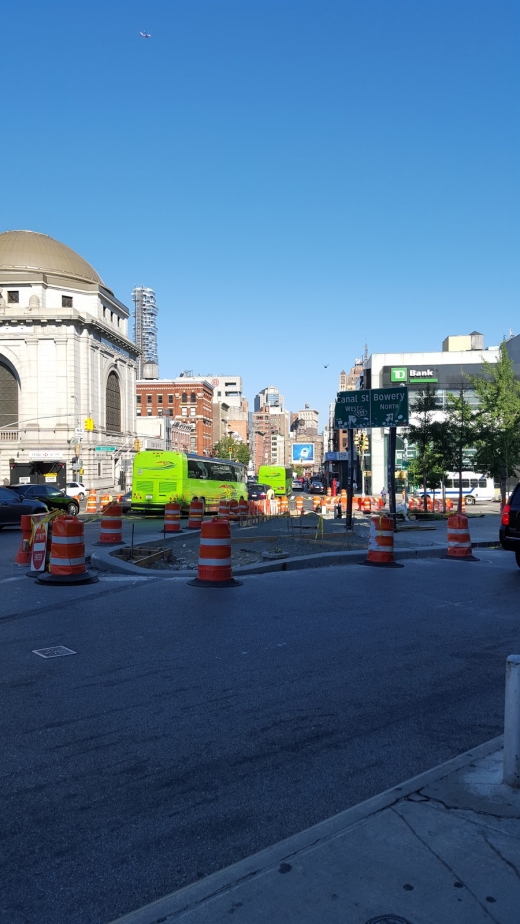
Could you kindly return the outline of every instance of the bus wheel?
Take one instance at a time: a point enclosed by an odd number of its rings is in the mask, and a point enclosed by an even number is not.
[[[466,505],[474,505],[475,503],[475,499],[473,496],[469,495],[467,497],[466,495],[465,501]]]

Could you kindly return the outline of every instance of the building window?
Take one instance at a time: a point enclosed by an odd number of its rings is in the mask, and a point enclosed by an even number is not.
[[[173,417],[173,408],[169,408],[168,410],[169,416]]]
[[[197,448],[197,440],[196,436],[191,436],[190,439],[190,445],[192,450]]]
[[[168,397],[168,404],[173,404],[173,394],[169,394]]]
[[[187,417],[188,410],[187,407],[183,407],[182,406],[181,411],[182,416]]]
[[[114,315],[114,314],[111,310],[110,317],[111,323],[113,323]]]
[[[196,394],[193,392],[192,391],[190,398],[190,403],[196,403]]]
[[[163,412],[163,409],[162,408],[158,408],[158,416],[162,416]]]
[[[73,307],[73,300],[72,296],[68,296],[62,295],[62,300],[61,298],[62,306],[62,307],[71,308]]]
[[[157,395],[157,402],[158,404],[162,404],[163,402],[163,396],[164,395],[161,394]]]
[[[142,402],[142,398],[140,394],[139,393],[136,397],[137,404],[139,404],[139,406]]]
[[[117,318],[117,324],[119,328],[120,325],[120,320],[121,320],[119,316]]]
[[[118,375],[113,371],[108,376],[106,391],[106,429],[115,432],[121,432],[121,399]]]
[[[11,425],[13,430],[18,430],[18,382],[14,375],[8,367],[0,363],[0,428],[10,429]]]
[[[141,408],[137,408],[136,411],[136,416],[141,416]]]
[[[103,307],[102,311],[103,315],[103,317],[106,317],[106,307]]]
[[[147,409],[147,416],[152,416],[152,409],[153,408],[149,407]]]
[[[152,395],[147,395],[147,404],[150,405],[152,404]]]
[[[190,410],[190,416],[195,417],[196,415],[196,407],[191,407]]]
[[[8,304],[18,304],[19,302],[19,291],[17,290],[8,290],[7,294],[7,298]]]
[[[101,463],[98,463],[97,466],[97,474],[99,478],[101,475]]]
[[[186,393],[182,393],[181,400],[182,403],[187,403],[187,395]]]

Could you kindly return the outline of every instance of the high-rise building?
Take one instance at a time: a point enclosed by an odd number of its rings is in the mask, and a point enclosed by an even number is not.
[[[254,403],[254,411],[260,411],[266,406],[269,408],[279,408],[283,410],[284,404],[284,398],[278,391],[275,386],[270,385],[263,389],[255,396]]]
[[[141,353],[138,359],[137,379],[155,379],[159,378],[157,335],[157,326],[156,321],[158,310],[156,302],[154,289],[143,287],[135,287],[132,293],[132,297],[135,305],[134,320],[134,340]]]

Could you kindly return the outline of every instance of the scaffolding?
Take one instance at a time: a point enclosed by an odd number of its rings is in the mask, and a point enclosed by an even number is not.
[[[141,352],[137,362],[137,378],[142,379],[145,365],[152,362],[157,368],[156,378],[158,376],[157,326],[156,321],[158,311],[154,289],[143,287],[135,287],[132,293],[132,297],[135,305],[134,320],[134,341]]]

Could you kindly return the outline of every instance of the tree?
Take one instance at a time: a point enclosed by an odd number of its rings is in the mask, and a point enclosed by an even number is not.
[[[231,459],[246,465],[250,459],[250,450],[246,444],[235,439],[231,436],[226,436],[214,445],[213,450],[214,457],[222,459]]]
[[[464,449],[474,446],[476,437],[476,429],[475,425],[476,413],[465,396],[469,387],[469,382],[462,374],[457,394],[447,393],[446,419],[444,426],[445,458],[449,469],[458,472],[459,482],[458,514],[462,512],[462,473],[464,465]]]
[[[514,367],[504,340],[500,347],[499,357],[496,363],[482,362],[483,377],[472,377],[471,381],[479,399],[479,405],[476,415],[476,442],[475,469],[500,482],[501,500],[504,506],[506,499],[507,478],[514,474],[520,463],[520,383],[515,379]]]
[[[427,511],[427,485],[437,471],[439,464],[437,457],[437,443],[439,439],[439,422],[435,421],[435,412],[439,412],[434,390],[428,385],[420,391],[411,407],[412,414],[417,420],[417,424],[410,424],[408,428],[408,438],[415,447],[418,455],[417,460],[411,471],[412,477],[421,474],[424,494],[424,511]]]

